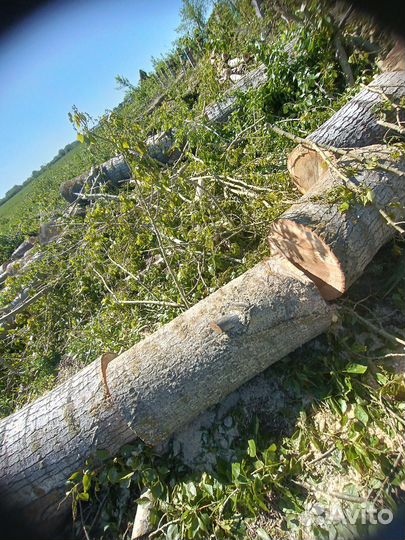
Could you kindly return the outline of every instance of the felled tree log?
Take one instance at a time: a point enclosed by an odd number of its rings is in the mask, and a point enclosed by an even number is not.
[[[259,67],[245,74],[237,83],[233,85],[221,100],[205,108],[205,112],[207,119],[211,122],[216,122],[221,123],[226,121],[234,110],[237,98],[239,92],[246,92],[251,89],[263,86],[268,81],[267,69],[265,65],[260,65]]]
[[[261,263],[226,285],[118,357],[105,355],[41,398],[0,422],[0,495],[25,510],[31,518],[43,520],[58,513],[58,504],[64,496],[66,478],[81,466],[93,450],[103,448],[115,452],[120,446],[137,437],[152,445],[161,443],[204,410],[219,401],[242,384],[299,346],[327,329],[333,317],[333,309],[325,303],[313,282],[286,261],[271,259]]]
[[[272,225],[269,240],[273,252],[280,252],[315,281],[324,298],[330,300],[341,296],[361,274],[366,266],[381,247],[394,236],[395,230],[391,223],[403,220],[405,213],[405,156],[398,157],[398,149],[376,145],[363,149],[353,150],[337,162],[337,169],[333,166],[322,179]],[[349,182],[340,175],[350,175]],[[375,165],[377,159],[381,166]],[[374,168],[369,168],[374,162]]]
[[[180,155],[180,151],[176,150],[174,146],[175,141],[172,133],[161,132],[155,135],[151,136],[146,140],[146,144],[148,148],[148,155],[154,159],[164,164],[172,164]]]
[[[123,181],[130,179],[132,175],[130,168],[126,162],[124,157],[120,155],[113,158],[96,167],[87,175],[85,174],[66,181],[60,185],[60,190],[61,196],[70,203],[72,203],[77,200],[77,194],[81,192],[85,184],[91,185],[93,182],[98,186],[110,181],[114,186],[119,187]],[[174,148],[174,139],[173,134],[163,132],[149,137],[146,141],[149,156],[158,161],[164,164],[171,163],[179,157],[179,153]]]
[[[121,181],[131,178],[131,172],[130,168],[126,162],[124,157],[120,155],[112,158],[99,166],[93,168],[89,174],[85,174],[66,181],[60,185],[60,192],[63,198],[72,204],[77,198],[77,193],[80,193],[86,184],[91,185],[95,183],[99,185],[109,182],[118,187]]]
[[[8,277],[15,275],[20,272],[24,269],[30,264],[39,258],[42,258],[42,254],[39,252],[35,252],[34,247],[26,251],[22,258],[3,264],[3,270],[0,274],[0,286],[4,283]]]
[[[12,261],[20,259],[34,246],[35,241],[35,237],[33,237],[28,240],[21,243],[15,250],[11,255],[10,260]]]
[[[306,193],[312,185],[321,180],[326,169],[325,160],[311,143],[322,147],[353,148],[383,143],[386,137],[392,135],[392,131],[379,123],[379,117],[378,106],[383,104],[386,100],[384,95],[397,104],[405,95],[405,71],[396,71],[381,74],[367,87],[343,107],[318,129],[307,137],[309,144],[300,144],[291,152],[288,158],[287,167],[294,182],[302,193]],[[326,151],[328,156],[333,160],[333,153]]]
[[[405,41],[398,39],[393,47],[381,63],[381,67],[383,71],[401,71],[405,70]]]

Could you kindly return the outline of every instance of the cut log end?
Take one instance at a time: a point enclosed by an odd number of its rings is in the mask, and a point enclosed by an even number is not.
[[[321,237],[308,227],[290,220],[285,219],[277,221],[272,225],[269,237],[270,248],[274,254],[280,254],[285,257],[313,281],[318,288],[322,297],[326,300],[333,300],[339,297],[345,292],[347,288],[345,275],[339,261],[328,245],[323,241]]]
[[[325,160],[316,150],[308,148],[307,146],[300,144],[289,154],[287,162],[287,167],[293,181],[300,192],[304,194],[308,192],[312,186],[319,182],[328,170],[329,168],[328,164]],[[327,152],[329,158],[334,160],[333,155],[329,152]]]

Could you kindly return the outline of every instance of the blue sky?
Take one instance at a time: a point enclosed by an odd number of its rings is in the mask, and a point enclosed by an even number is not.
[[[124,75],[133,83],[138,83],[138,72],[140,68],[147,71],[151,69],[151,56],[158,57],[169,49],[176,36],[175,30],[179,23],[180,0],[59,0],[23,21],[0,40],[0,198],[13,185],[22,183],[33,171],[53,158],[59,149],[76,139],[67,115],[73,105],[93,116],[100,116],[104,110],[118,105],[125,93],[116,89],[115,75]]]

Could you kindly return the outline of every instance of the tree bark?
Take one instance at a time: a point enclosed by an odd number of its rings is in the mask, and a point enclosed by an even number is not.
[[[262,0],[251,0],[251,4],[254,10],[257,17],[257,18],[262,19],[264,18],[262,6]]]
[[[71,204],[77,199],[77,193],[80,193],[85,184],[95,181],[98,175],[101,177],[96,180],[98,185],[109,181],[118,188],[122,182],[131,178],[132,174],[130,168],[121,154],[103,163],[99,166],[94,168],[94,171],[88,175],[82,175],[69,180],[61,184],[60,190],[61,196]],[[172,134],[163,132],[156,135],[150,136],[146,141],[149,156],[164,164],[171,163],[178,158],[179,152],[173,151],[174,139]]]
[[[260,65],[259,67],[245,74],[237,83],[233,85],[221,100],[205,108],[205,112],[207,119],[212,122],[224,123],[235,109],[238,92],[246,92],[253,88],[258,88],[264,85],[268,81],[267,69],[265,65]]]
[[[382,73],[367,87],[336,113],[318,129],[307,137],[309,141],[322,147],[349,148],[361,147],[383,143],[386,137],[392,135],[393,132],[378,123],[379,117],[376,107],[384,103],[385,99],[381,92],[391,100],[396,103],[405,96],[405,72],[401,71]],[[321,180],[326,167],[323,157],[310,145],[300,144],[289,154],[287,166],[291,176],[297,187],[302,193],[306,193],[311,186]]]
[[[393,220],[404,220],[405,208],[405,156],[395,157],[396,148],[377,146],[352,151],[338,161],[337,165],[340,175],[334,167],[276,222],[272,225],[269,238],[271,248],[273,252],[280,252],[305,273],[317,284],[323,297],[329,301],[342,295],[361,274],[366,266],[382,246],[393,237],[395,230],[382,215],[381,210]],[[341,188],[352,189],[356,190],[349,201],[344,192]],[[340,174],[346,169],[350,175],[349,182],[345,181]],[[345,211],[340,207],[346,200],[351,206]],[[368,190],[369,195],[373,194],[374,200],[363,199]],[[356,202],[355,196],[363,196],[362,202]],[[375,166],[375,159],[379,159],[380,167]],[[365,166],[367,160],[373,168]]]
[[[84,174],[69,180],[61,184],[60,189],[61,196],[70,203],[73,203],[77,198],[77,193],[80,193],[86,184],[90,184],[93,182],[97,182],[97,184],[102,184],[110,181],[114,186],[119,186],[121,181],[131,178],[131,170],[122,155],[114,157],[98,166],[93,168],[89,174]]]
[[[10,260],[11,261],[17,260],[22,258],[25,254],[28,251],[32,248],[33,248],[35,241],[35,237],[33,237],[28,240],[21,243],[11,255]]]
[[[64,496],[66,478],[80,467],[95,449],[104,448],[113,453],[122,445],[137,437],[152,445],[162,442],[204,410],[216,403],[251,378],[302,344],[326,330],[332,321],[333,309],[324,302],[313,282],[286,261],[271,259],[261,263],[223,287],[118,357],[105,355],[41,398],[0,422],[0,487],[0,495],[19,507],[34,519],[43,520],[59,513],[58,504]]]

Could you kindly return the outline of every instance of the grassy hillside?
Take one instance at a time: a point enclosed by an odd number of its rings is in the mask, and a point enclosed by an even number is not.
[[[267,227],[299,196],[286,173],[286,158],[294,143],[270,129],[272,123],[295,135],[306,136],[351,98],[377,71],[376,56],[357,46],[353,36],[369,37],[369,23],[355,19],[342,30],[342,41],[348,52],[356,84],[349,88],[333,45],[337,24],[323,3],[283,6],[284,18],[276,11],[259,20],[249,1],[221,2],[203,25],[196,25],[195,12],[183,14],[188,31],[150,77],[135,88],[129,86],[124,104],[98,120],[74,110],[72,120],[84,144],[69,153],[0,208],[0,234],[13,238],[34,232],[40,222],[60,213],[66,205],[58,194],[60,183],[121,152],[131,166],[133,180],[120,190],[106,184],[101,191],[111,196],[88,205],[86,215],[61,221],[62,240],[40,249],[44,256],[21,274],[8,279],[0,295],[3,308],[25,290],[31,295],[46,285],[42,298],[17,315],[16,323],[0,341],[0,407],[3,417],[29,402],[105,352],[124,350],[268,255]],[[404,480],[400,450],[403,439],[403,380],[390,364],[402,354],[397,344],[375,336],[356,316],[358,310],[379,329],[383,316],[390,333],[403,333],[405,325],[399,309],[405,299],[402,239],[396,239],[369,270],[365,280],[338,306],[343,306],[335,327],[326,337],[311,343],[264,375],[276,384],[280,406],[277,410],[263,402],[235,408],[203,432],[205,454],[214,457],[199,468],[188,467],[174,442],[164,456],[156,456],[142,445],[127,447],[117,456],[98,455],[72,476],[70,484],[77,536],[96,538],[129,538],[136,499],[144,486],[151,488],[155,501],[154,538],[327,538],[325,528],[318,522],[306,529],[307,510],[319,499],[325,507],[331,502],[318,497],[318,487],[333,479],[335,492],[353,497],[337,499],[355,507],[370,493],[376,505],[395,504]],[[222,55],[246,57],[249,70],[264,62],[269,76],[266,85],[238,96],[236,110],[224,125],[209,125],[202,114],[206,105],[221,97],[233,83],[220,82]],[[148,134],[172,130],[182,157],[173,165],[163,166],[148,157],[144,146]],[[152,112],[145,113],[152,101],[164,92],[165,100]],[[186,51],[193,56],[194,64],[175,61]],[[384,51],[386,36],[373,31]],[[286,53],[285,44],[294,43],[294,53]],[[141,300],[162,302],[158,308]],[[202,196],[196,197],[197,186],[202,186]]]

